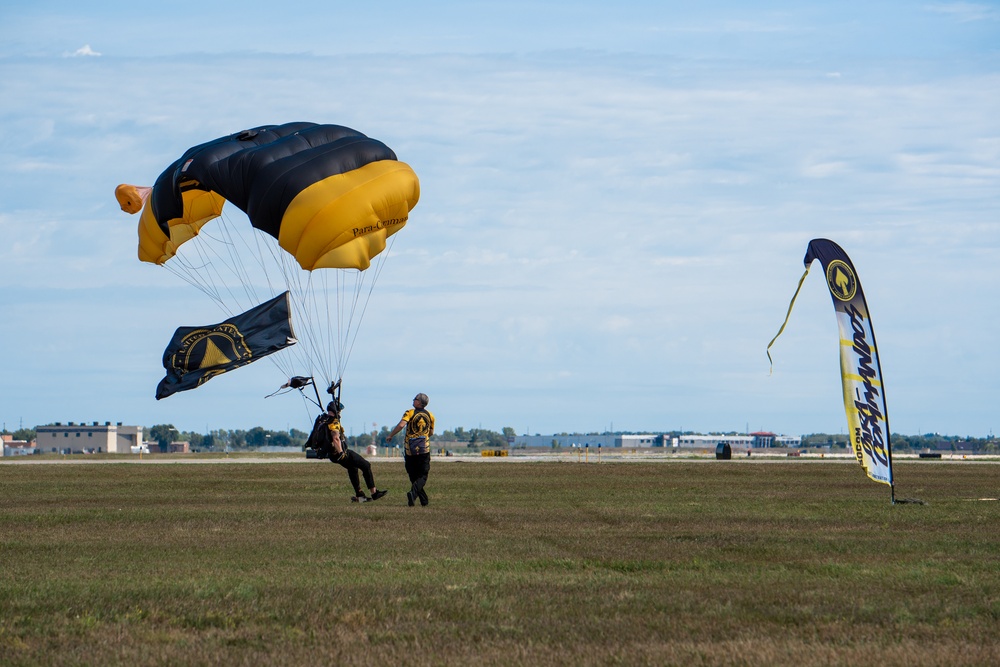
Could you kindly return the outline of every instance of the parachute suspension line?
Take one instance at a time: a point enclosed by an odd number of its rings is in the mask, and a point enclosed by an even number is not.
[[[220,219],[219,231],[228,238],[225,242],[206,234],[205,239],[194,239],[180,248],[180,253],[162,266],[212,299],[228,318],[258,304],[262,300],[256,297],[244,262],[241,258],[232,231],[238,228],[228,220]],[[290,375],[293,367],[291,358],[286,353],[267,356],[268,361],[283,374]],[[238,279],[245,298],[240,298],[233,279]],[[219,245],[224,245],[229,250],[224,253],[219,251]],[[242,235],[236,234],[245,247],[245,239]]]
[[[262,235],[257,237],[264,241],[270,251],[271,256],[282,277],[283,289],[288,291],[293,311],[293,328],[299,344],[292,347],[298,366],[295,374],[306,372],[311,376],[316,376],[317,355],[316,338],[320,330],[309,313],[309,305],[313,298],[307,283],[303,283],[304,272],[295,260],[278,246],[277,241],[268,235],[265,239]],[[294,374],[290,370],[287,375]]]
[[[326,366],[322,340],[329,335],[321,323],[317,310],[319,298],[322,294],[317,286],[313,284],[314,272],[304,272],[292,258],[281,262],[282,270],[285,275],[287,288],[291,297],[294,314],[293,320],[296,328],[308,333],[306,336],[299,336],[301,348],[300,353],[309,368],[310,374],[314,376],[324,371]],[[328,380],[324,372],[322,378]],[[283,254],[278,256],[284,258]]]
[[[260,253],[256,256],[264,273],[270,291],[288,291],[293,312],[293,330],[300,344],[289,348],[290,356],[285,359],[287,367],[283,369],[288,376],[302,372],[302,368],[298,368],[293,372],[292,366],[305,364],[308,368],[310,355],[307,351],[302,349],[303,339],[300,331],[308,331],[308,326],[301,319],[297,309],[302,300],[301,292],[297,289],[294,279],[295,273],[288,268],[283,260],[284,254],[277,246],[277,242],[273,238],[261,232],[256,232],[256,239],[258,247],[267,249],[267,254]],[[282,285],[276,285],[277,277],[272,278],[271,274],[275,269],[283,276]],[[273,264],[269,271],[264,259],[269,256]]]
[[[223,224],[218,225],[218,231],[223,238],[222,246],[228,253],[228,265],[238,279],[238,283],[242,286],[245,298],[252,303],[261,301],[257,294],[252,282],[237,241],[238,239],[243,247],[247,247],[244,237],[234,234],[233,227],[228,218],[224,217]]]
[[[223,307],[228,308],[230,304],[235,304],[236,313],[254,305],[252,297],[246,294],[247,288],[245,278],[246,272],[240,270],[240,261],[236,255],[231,234],[227,234],[227,219],[220,216],[218,224],[214,228],[198,236],[205,236],[193,244],[195,250],[202,256],[210,269],[208,273],[210,279],[214,276],[215,284],[224,289],[229,296],[220,295]],[[221,236],[227,237],[219,241],[212,233],[217,230],[222,232]],[[240,299],[238,291],[241,286],[246,299]],[[234,276],[234,280],[227,276]]]
[[[337,360],[338,374],[342,375],[349,356],[348,344],[359,297],[366,277],[366,272],[357,272],[352,276],[353,282],[348,293],[349,288],[346,274],[344,278],[344,282],[338,293],[338,301],[340,325],[338,329],[338,349]]]
[[[213,231],[221,232],[222,239],[207,232],[200,233],[199,237],[182,246],[175,257],[165,264],[175,274],[194,286],[214,300],[227,315],[231,316],[258,303],[256,296],[248,291],[249,280],[242,260],[238,255],[231,231],[232,225],[227,225],[223,217]],[[233,278],[238,280],[243,289],[244,299],[236,292]],[[220,246],[226,249],[225,255],[220,250]]]
[[[213,274],[217,273],[216,267],[207,257],[201,244],[195,243],[189,243],[182,247],[180,253],[162,266],[215,301],[228,316],[235,314],[226,302],[219,288],[220,281],[214,279]],[[196,255],[197,262],[192,262],[192,258],[187,256],[191,254]]]
[[[779,330],[767,345],[767,354],[770,364],[769,376],[773,371],[773,360],[770,354],[770,348],[782,333],[789,320],[791,312],[798,295],[812,265],[806,267],[805,271],[799,281],[795,292],[789,304],[784,321]]]
[[[245,236],[241,236],[248,251],[247,256],[251,258],[266,282],[268,296],[288,290],[294,310],[294,296],[292,292],[291,276],[297,275],[287,265],[286,260],[288,256],[280,247],[276,239],[270,235],[252,227],[246,227],[252,235],[253,247]],[[293,376],[303,366],[310,367],[309,354],[298,345],[290,347],[286,354],[268,356],[273,364],[288,377]],[[293,316],[293,333],[298,327]],[[248,271],[245,284],[251,284]],[[295,333],[297,339],[301,342],[301,338]]]
[[[395,241],[395,236],[391,236],[387,247],[378,255],[374,267],[363,273],[371,273],[371,279],[368,285],[367,292],[363,301],[358,319],[359,325],[355,328],[353,336],[348,342],[345,338],[344,350],[341,363],[345,368],[350,357],[360,329],[360,323],[364,318],[372,293]],[[357,283],[351,317],[353,321],[356,303],[358,303],[364,287],[363,278]]]
[[[283,252],[274,237],[251,226],[233,224],[228,218],[222,232],[227,235],[227,245],[230,249],[230,263],[252,305],[269,298],[276,294],[290,289],[290,277],[297,274],[286,267],[287,254]],[[308,354],[297,347],[292,347],[288,354],[269,356],[270,362],[287,376],[293,375],[295,367],[304,363],[308,366]],[[252,276],[260,274],[264,278],[268,294],[260,295]],[[248,263],[256,269],[253,273],[248,269]]]
[[[302,288],[302,311],[311,333],[309,337],[309,351],[314,367],[314,374],[319,375],[327,386],[333,382],[330,369],[330,360],[328,351],[331,347],[331,331],[326,274],[314,271],[309,273]]]
[[[216,293],[207,285],[203,281],[199,281],[191,277],[190,273],[183,270],[177,264],[176,260],[172,262],[159,265],[163,268],[203,293],[221,306],[221,302]],[[227,312],[231,317],[232,313],[229,310],[224,308]]]
[[[229,254],[223,261],[236,277],[241,285],[249,307],[272,297],[275,291],[271,281],[271,273],[268,269],[265,255],[261,254],[261,232],[250,226],[238,225],[223,213],[216,231],[223,237],[221,244]],[[258,292],[248,269],[248,258],[263,274],[268,286],[268,294],[262,296]],[[253,235],[252,240],[246,235]]]
[[[287,287],[291,295],[295,312],[295,327],[309,333],[299,338],[301,346],[300,354],[308,357],[310,372],[327,386],[342,379],[358,336],[367,306],[392,245],[393,237],[385,250],[373,259],[372,265],[365,271],[346,269],[320,269],[305,273],[294,259],[285,253],[276,253],[275,257],[280,260]]]
[[[226,218],[221,230],[227,237],[229,251],[231,260],[230,264],[244,289],[247,298],[253,303],[258,303],[275,295],[285,288],[276,289],[272,277],[274,269],[268,267],[274,260],[274,244],[266,241],[272,237],[250,226],[236,224]],[[269,355],[268,359],[283,374],[290,377],[293,373],[294,363],[290,358],[295,356],[294,346],[287,354]],[[262,275],[266,284],[267,292],[263,297],[259,294],[252,275]],[[258,270],[257,274],[252,274],[248,267],[248,260]],[[272,262],[267,261],[270,255]]]
[[[385,249],[375,257],[367,270],[335,269],[303,270],[293,256],[280,248],[277,239],[223,213],[216,220],[202,228],[198,236],[180,247],[176,256],[162,266],[213,300],[229,318],[285,290],[289,292],[293,313],[293,330],[299,343],[276,355],[268,355],[269,361],[288,377],[306,372],[328,386],[342,379],[357,340],[370,298],[396,238],[390,238]],[[266,287],[268,294],[260,294]]]
[[[342,379],[358,335],[360,331],[360,324],[362,320],[375,283],[387,257],[388,250],[384,250],[366,271],[338,271],[333,290],[336,294],[336,341],[330,341],[338,380]],[[334,331],[332,317],[328,314],[329,330]]]
[[[344,341],[350,328],[350,321],[345,318],[345,314],[347,287],[349,280],[353,279],[356,282],[364,277],[362,272],[345,269],[335,271],[331,278],[333,282],[332,290],[335,295],[335,302],[331,303],[328,299],[325,303],[329,325],[330,338],[328,340],[328,348],[330,355],[330,368],[334,375],[332,379],[338,382],[342,381],[343,374],[345,370],[343,360]],[[332,318],[336,317],[335,328]]]
[[[336,300],[334,303],[326,302],[330,324],[331,337],[328,342],[330,355],[331,368],[337,381],[341,381],[345,371],[344,358],[344,346],[351,327],[350,319],[347,313],[349,291],[348,286],[352,281],[356,285],[358,280],[363,280],[365,273],[355,270],[346,269],[336,271],[331,278],[334,284],[332,288]],[[335,317],[336,323],[331,319]]]
[[[224,213],[209,226],[203,228],[196,238],[180,247],[176,256],[162,266],[212,299],[229,318],[254,306],[286,289],[282,284],[288,282],[275,274],[296,275],[282,266],[286,254],[281,251],[275,239],[249,225],[239,224]],[[268,360],[285,375],[292,375],[296,357],[308,356],[294,346],[281,354],[268,356]],[[258,282],[263,277],[268,293],[261,296]]]

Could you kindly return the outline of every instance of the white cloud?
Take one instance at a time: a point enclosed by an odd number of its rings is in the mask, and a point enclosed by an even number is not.
[[[93,50],[89,44],[87,44],[71,53],[65,53],[65,57],[97,57],[103,54]]]
[[[597,322],[597,329],[606,332],[616,334],[626,333],[632,331],[637,324],[633,318],[620,315],[611,315],[600,318]]]
[[[957,2],[927,4],[924,9],[929,12],[947,15],[961,22],[994,21],[1000,19],[1000,14],[994,6],[980,3]]]
[[[826,161],[824,162],[811,163],[804,166],[802,170],[803,175],[809,178],[826,178],[847,173],[849,170],[849,163],[842,161]]]
[[[934,178],[937,182],[942,182],[946,179],[956,184],[963,183],[968,184],[977,182],[983,185],[995,184],[1000,182],[1000,167],[994,161],[979,163],[969,160],[970,156],[966,154],[959,156],[951,156],[936,154],[915,154],[901,153],[895,157],[901,169],[913,174]]]

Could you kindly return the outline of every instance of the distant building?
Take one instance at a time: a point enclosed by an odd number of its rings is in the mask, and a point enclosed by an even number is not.
[[[714,450],[718,444],[723,443],[729,444],[731,448],[739,447],[743,448],[747,448],[755,446],[753,436],[745,435],[703,435],[685,434],[674,438],[675,443],[675,447],[681,448],[710,449]]]
[[[579,434],[561,435],[520,435],[514,437],[511,447],[550,448],[554,446],[562,448],[586,447],[619,448],[639,448],[664,447],[664,436],[655,434],[622,435],[610,434],[595,434],[589,435]]]
[[[801,437],[780,435],[769,432],[757,432],[744,435],[682,435],[675,439],[678,447],[699,448],[713,448],[722,443],[728,444],[732,447],[749,448],[794,447],[801,446]]]
[[[13,456],[29,455],[35,453],[35,449],[34,444],[23,440],[14,440],[12,434],[0,434],[0,440],[2,440],[2,456],[6,457]]]
[[[779,435],[774,438],[775,446],[782,447],[796,448],[801,446],[802,440],[801,436],[795,436]]]
[[[976,450],[975,443],[967,441],[938,441],[933,444],[933,450],[938,452],[949,451],[953,451],[970,452]]]
[[[175,441],[168,444],[167,449],[167,453],[190,453],[190,443],[187,441]]]
[[[512,447],[547,448],[555,447],[564,448],[582,447],[625,448],[648,448],[713,449],[719,444],[724,442],[734,448],[798,447],[801,443],[801,436],[784,436],[766,432],[741,435],[715,435],[687,434],[672,438],[669,434],[639,434],[621,435],[617,434],[567,435],[523,435],[515,436]]]
[[[754,440],[753,447],[763,448],[767,448],[775,446],[775,440],[778,435],[770,432],[757,432],[750,434]]]
[[[663,436],[659,435],[621,435],[616,437],[614,446],[625,448],[637,448],[660,447],[664,446],[664,441]]]
[[[69,422],[66,426],[58,422],[54,425],[36,427],[36,448],[41,453],[131,453],[131,447],[143,444],[143,426],[123,426],[121,422],[114,424],[110,422],[88,424]]]
[[[148,441],[141,446],[145,449],[138,450],[145,453],[191,453],[191,449],[190,442],[186,441],[173,441],[164,445],[154,441]]]

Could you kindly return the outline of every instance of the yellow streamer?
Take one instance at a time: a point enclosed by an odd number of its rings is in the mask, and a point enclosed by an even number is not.
[[[807,276],[812,265],[806,267],[805,271],[800,279],[796,290],[789,304],[784,321],[776,335],[771,340],[767,346],[767,354],[770,364],[769,377],[773,372],[773,360],[770,354],[771,347],[784,330],[790,317],[794,304],[805,279]]]

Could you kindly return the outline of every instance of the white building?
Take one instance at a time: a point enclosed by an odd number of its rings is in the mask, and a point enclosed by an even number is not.
[[[511,445],[515,447],[535,447],[546,448],[550,447],[573,448],[637,448],[664,447],[664,436],[656,434],[621,435],[617,434],[562,434],[558,435],[516,435]]]
[[[2,440],[3,446],[2,457],[29,455],[35,453],[35,449],[30,442],[19,440],[14,440],[12,435],[3,433],[0,437]]]
[[[672,438],[669,434],[621,434],[523,435],[515,436],[512,447],[535,447],[546,448],[550,447],[573,448],[587,447],[622,448],[634,449],[641,448],[666,448],[715,450],[720,443],[729,444],[731,448],[741,448],[798,447],[801,443],[801,437],[778,435],[768,432],[761,432],[740,435],[728,434],[703,435],[686,434]]]
[[[114,424],[107,422],[101,424],[94,422],[89,425],[70,422],[66,425],[59,424],[36,427],[36,448],[41,453],[131,453],[133,446],[141,446],[143,442],[143,426],[123,426],[121,422]]]
[[[659,435],[643,434],[638,435],[620,435],[616,437],[614,446],[624,448],[638,448],[659,447],[663,447],[663,436]]]
[[[701,435],[685,434],[673,439],[674,441],[673,447],[695,449],[714,449],[721,443],[729,444],[731,448],[750,448],[754,446],[755,442],[755,437],[751,435]]]
[[[674,439],[674,446],[684,448],[702,448],[713,449],[719,444],[723,443],[728,444],[733,448],[769,448],[773,447],[794,448],[801,446],[801,436],[778,435],[768,432],[761,432],[742,435],[684,435]]]

